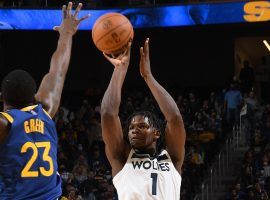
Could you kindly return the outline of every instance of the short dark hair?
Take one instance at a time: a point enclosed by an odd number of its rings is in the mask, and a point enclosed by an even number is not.
[[[139,111],[135,112],[127,118],[126,123],[125,121],[124,138],[127,142],[129,141],[128,138],[129,127],[132,119],[136,116],[142,116],[143,118],[147,117],[149,120],[150,125],[154,128],[160,133],[160,137],[158,141],[157,142],[157,151],[161,151],[160,150],[165,148],[165,140],[164,136],[165,128],[164,123],[159,119],[158,118],[154,113],[147,111]]]
[[[5,76],[2,82],[1,87],[2,97],[5,102],[10,105],[16,107],[22,107],[30,104],[34,102],[34,98],[36,90],[36,83],[32,76],[27,72],[23,70],[14,70]]]

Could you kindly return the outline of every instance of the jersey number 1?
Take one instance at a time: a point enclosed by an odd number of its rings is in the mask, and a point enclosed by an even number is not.
[[[54,171],[53,161],[51,157],[50,158],[49,153],[51,146],[50,142],[37,142],[35,143],[31,142],[27,142],[22,146],[21,151],[21,153],[25,153],[30,149],[34,152],[24,168],[21,173],[21,177],[37,177],[39,176],[39,172],[44,176],[48,176],[47,177],[52,175]],[[39,167],[39,170],[40,171],[32,171],[30,170],[32,166],[36,160],[38,156],[38,148],[45,148],[44,151],[42,158],[43,160],[44,161],[49,163],[49,169],[47,170],[43,167]]]
[[[157,185],[157,175],[159,174],[155,173],[151,173],[152,183],[152,195],[157,195],[157,189],[156,191]]]

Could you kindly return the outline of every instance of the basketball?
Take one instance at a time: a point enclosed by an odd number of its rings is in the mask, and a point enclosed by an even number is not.
[[[134,33],[132,25],[127,17],[119,13],[108,13],[99,17],[96,21],[93,27],[92,32],[92,38],[95,45],[99,50],[106,53],[107,54],[114,54],[121,53],[125,48],[129,41],[133,39]]]

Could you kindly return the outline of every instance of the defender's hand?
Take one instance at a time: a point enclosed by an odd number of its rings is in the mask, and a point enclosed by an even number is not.
[[[140,47],[140,72],[141,76],[145,79],[146,78],[150,75],[152,75],[151,70],[150,64],[149,51],[149,38],[147,38],[144,44],[144,47]]]
[[[110,62],[116,67],[121,67],[128,68],[130,60],[130,54],[131,46],[132,42],[129,42],[127,48],[123,53],[116,57],[114,55],[110,55],[110,56],[106,54],[103,51],[103,54],[109,62]]]
[[[79,19],[77,19],[77,17],[82,7],[82,3],[79,3],[74,14],[72,14],[72,2],[69,2],[67,8],[66,5],[63,5],[62,10],[63,17],[62,22],[60,26],[55,26],[53,29],[59,32],[61,34],[59,35],[68,33],[74,35],[76,32],[80,23],[84,20],[88,18],[91,15],[87,15]]]

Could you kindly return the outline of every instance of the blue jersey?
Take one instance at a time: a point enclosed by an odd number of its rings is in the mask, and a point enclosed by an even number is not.
[[[11,109],[4,113],[0,113],[10,122],[10,127],[9,132],[4,142],[0,146],[0,200],[56,200],[61,194],[61,180],[57,170],[57,141],[58,143],[56,128],[54,122],[40,104],[20,109]]]

